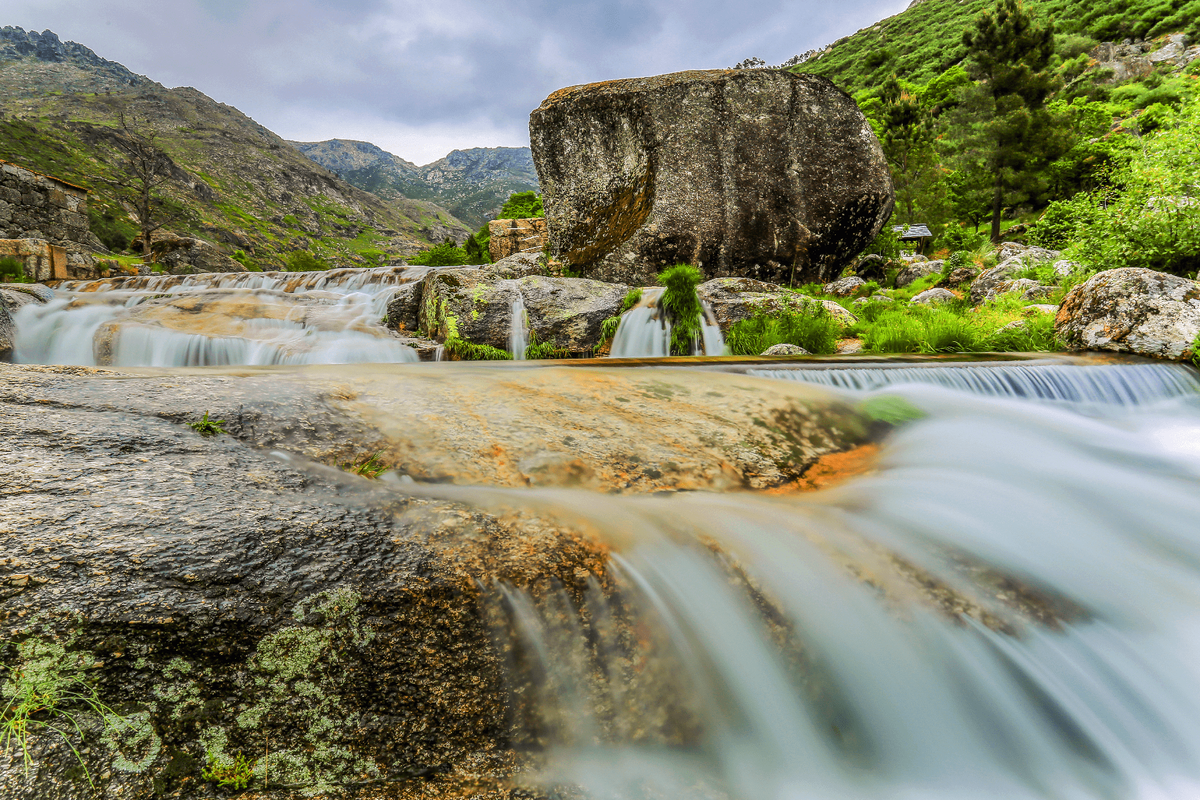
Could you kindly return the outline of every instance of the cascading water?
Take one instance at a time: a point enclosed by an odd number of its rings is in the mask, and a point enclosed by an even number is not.
[[[380,323],[390,296],[399,285],[418,279],[426,269],[390,267],[303,273],[251,273],[145,277],[66,282],[57,289],[55,299],[44,305],[29,304],[14,316],[17,332],[14,360],[19,363],[131,366],[201,366],[418,361],[415,351],[396,340]]]
[[[1011,366],[884,369],[821,378],[824,383],[888,387],[846,390],[872,408],[906,408],[870,474],[817,494],[796,496],[684,493],[663,497],[618,497],[563,490],[514,491],[428,486],[421,493],[559,519],[606,542],[613,552],[609,571],[571,586],[534,595],[502,584],[493,587],[492,621],[510,664],[520,741],[544,750],[543,779],[550,785],[574,784],[595,798],[1067,798],[1195,798],[1200,793],[1200,394],[1195,372],[1171,365]],[[1108,408],[1102,418],[1076,412],[1080,401]]]
[[[665,357],[671,355],[671,324],[661,315],[658,303],[664,290],[660,288],[649,288],[644,290],[640,302],[622,316],[610,350],[610,358],[642,358]],[[703,311],[701,346],[703,355],[724,355],[725,349],[723,336],[706,303],[702,303]]]
[[[528,337],[529,324],[522,294],[514,282],[515,298],[511,305],[510,333],[509,338],[509,350],[514,360],[524,360],[529,336]]]

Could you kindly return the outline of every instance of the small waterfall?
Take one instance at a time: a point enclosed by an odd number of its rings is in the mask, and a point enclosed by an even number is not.
[[[59,286],[55,299],[44,305],[27,305],[14,316],[17,333],[14,360],[21,363],[133,366],[198,366],[296,364],[418,361],[415,351],[396,340],[380,323],[395,287],[421,278],[426,268],[390,267],[301,273],[252,273],[150,276],[65,282]]]
[[[1200,395],[1200,376],[1189,367],[1178,364],[1066,365],[1035,365],[978,363],[973,365],[909,367],[904,366],[754,369],[747,372],[756,376],[799,381],[854,391],[870,391],[910,384],[928,384],[985,396],[1090,404],[1136,406],[1168,398]]]
[[[646,288],[638,304],[622,315],[618,328],[610,349],[610,358],[645,358],[666,357],[671,355],[671,325],[660,313],[658,302],[664,290],[660,288]],[[723,336],[707,303],[702,303],[703,311],[701,346],[705,355],[722,355],[726,352]]]
[[[528,341],[528,333],[529,327],[527,314],[522,295],[518,286],[514,283],[515,298],[511,305],[509,344],[509,350],[514,360],[524,360]]]
[[[499,510],[517,508],[599,535],[613,553],[610,568],[566,586],[530,592],[495,584],[490,617],[511,669],[518,740],[546,747],[545,783],[576,786],[581,796],[618,800],[639,797],[752,800],[897,800],[1191,799],[1200,796],[1200,513],[1200,420],[1195,403],[1124,409],[1117,420],[1094,419],[1065,408],[1019,400],[974,397],[925,384],[890,390],[927,415],[893,432],[871,474],[814,495],[786,497],[685,492],[663,497],[606,496],[566,490],[512,491],[430,486],[420,492]],[[1094,374],[1098,384],[1128,366]]]

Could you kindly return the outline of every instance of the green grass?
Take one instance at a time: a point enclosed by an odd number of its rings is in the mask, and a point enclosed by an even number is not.
[[[726,337],[726,344],[731,355],[758,355],[772,346],[783,343],[797,345],[814,354],[833,354],[843,327],[824,308],[816,304],[811,304],[811,310],[804,312],[787,312],[774,315],[756,317],[739,322],[731,327]]]
[[[658,275],[658,282],[666,288],[659,299],[659,306],[671,325],[671,350],[674,355],[690,356],[702,330],[702,309],[696,288],[704,277],[696,267],[685,264],[679,264],[664,271]]]
[[[208,411],[206,411],[202,419],[187,424],[202,436],[207,437],[228,433],[223,428],[224,420],[210,420]]]

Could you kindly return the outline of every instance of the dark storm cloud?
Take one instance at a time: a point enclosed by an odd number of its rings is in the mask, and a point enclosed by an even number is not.
[[[337,137],[365,139],[422,164],[458,147],[526,144],[528,114],[550,92],[567,85],[679,70],[725,67],[754,54],[774,64],[903,10],[907,0],[851,0],[838,4],[808,0],[744,3],[707,0],[659,2],[540,0],[525,2],[483,2],[479,0],[356,0],[279,2],[264,0],[163,0],[148,6],[144,0],[9,0],[0,23],[53,31],[168,86],[190,85],[245,112],[287,138],[309,140]]]

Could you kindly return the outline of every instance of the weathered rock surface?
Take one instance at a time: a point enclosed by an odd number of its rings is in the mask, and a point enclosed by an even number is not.
[[[1043,285],[1037,280],[1026,278],[1001,280],[988,290],[985,296],[985,301],[992,300],[1005,294],[1018,293],[1025,299],[1030,300],[1043,298],[1049,295],[1052,289]]]
[[[747,276],[776,281],[827,282],[878,232],[893,208],[892,189],[885,159],[872,131],[851,99],[824,78],[765,70],[716,70],[687,72],[571,87],[553,93],[530,116],[531,145],[540,180],[553,253],[571,268],[604,280],[647,285],[661,268],[683,262],[699,266],[707,277]]]
[[[849,276],[832,282],[825,285],[823,292],[825,294],[840,297],[848,297],[858,291],[860,287],[864,286],[866,282],[863,278],[856,276]]]
[[[760,355],[767,356],[809,355],[812,354],[802,347],[793,344],[785,343],[782,343],[771,346]]]
[[[155,260],[171,274],[182,275],[197,273],[217,273],[246,272],[246,267],[223,253],[215,246],[200,239],[188,237],[166,237],[153,241],[152,246]]]
[[[979,269],[972,267],[958,267],[951,271],[938,285],[944,288],[960,286],[960,285],[974,280],[980,273]]]
[[[1015,273],[1025,268],[1026,265],[1020,255],[1013,255],[1000,263],[995,267],[983,271],[972,284],[970,290],[971,302],[977,305],[994,296],[996,288],[1002,283],[1012,280]]]
[[[539,341],[551,343],[557,348],[575,352],[590,350],[602,339],[602,324],[606,318],[619,315],[623,299],[631,287],[585,279],[530,276],[518,280],[517,287],[522,296],[530,329],[535,333]]]
[[[1072,290],[1062,302],[1055,323],[1056,332],[1068,346],[1082,349],[1111,350],[1178,360],[1192,358],[1193,343],[1200,330],[1200,282],[1146,269],[1122,268],[1100,272]]]
[[[852,313],[832,300],[807,297],[780,286],[748,278],[718,278],[699,285],[697,289],[698,296],[710,307],[718,325],[724,334],[737,322],[757,316],[787,311],[800,312],[820,307],[844,325],[852,325],[858,320]]]
[[[0,795],[16,799],[213,797],[216,788],[200,775],[208,760],[243,754],[268,770],[275,798],[347,790],[372,798],[410,798],[440,772],[488,777],[511,773],[515,747],[500,662],[481,611],[481,587],[498,580],[537,591],[605,579],[603,550],[581,536],[527,514],[485,513],[456,501],[407,495],[341,472],[269,456],[271,450],[290,451],[328,463],[359,462],[378,450],[390,465],[421,480],[515,486],[585,486],[630,491],[770,485],[799,474],[822,454],[865,442],[867,426],[847,405],[805,387],[741,376],[664,371],[610,372],[530,368],[417,371],[377,367],[123,375],[79,368],[4,367],[0,365],[0,661],[21,666],[35,647],[56,680],[83,674],[124,720],[106,742],[96,715],[79,712],[87,743],[66,729],[96,785],[90,788],[69,745],[44,729],[31,729],[29,777],[17,756],[0,763]],[[185,426],[203,410],[232,434],[207,439]]]
[[[544,218],[530,218],[528,219],[509,219],[493,220],[488,223],[489,235],[489,255],[493,262],[497,262],[505,258],[521,252],[541,254],[547,242],[546,222]]]
[[[940,261],[915,261],[896,274],[895,288],[902,288],[928,275],[939,274],[942,270],[944,262]]]
[[[947,289],[935,287],[919,293],[912,298],[911,302],[917,304],[927,304],[947,302],[957,299],[956,295]]]

